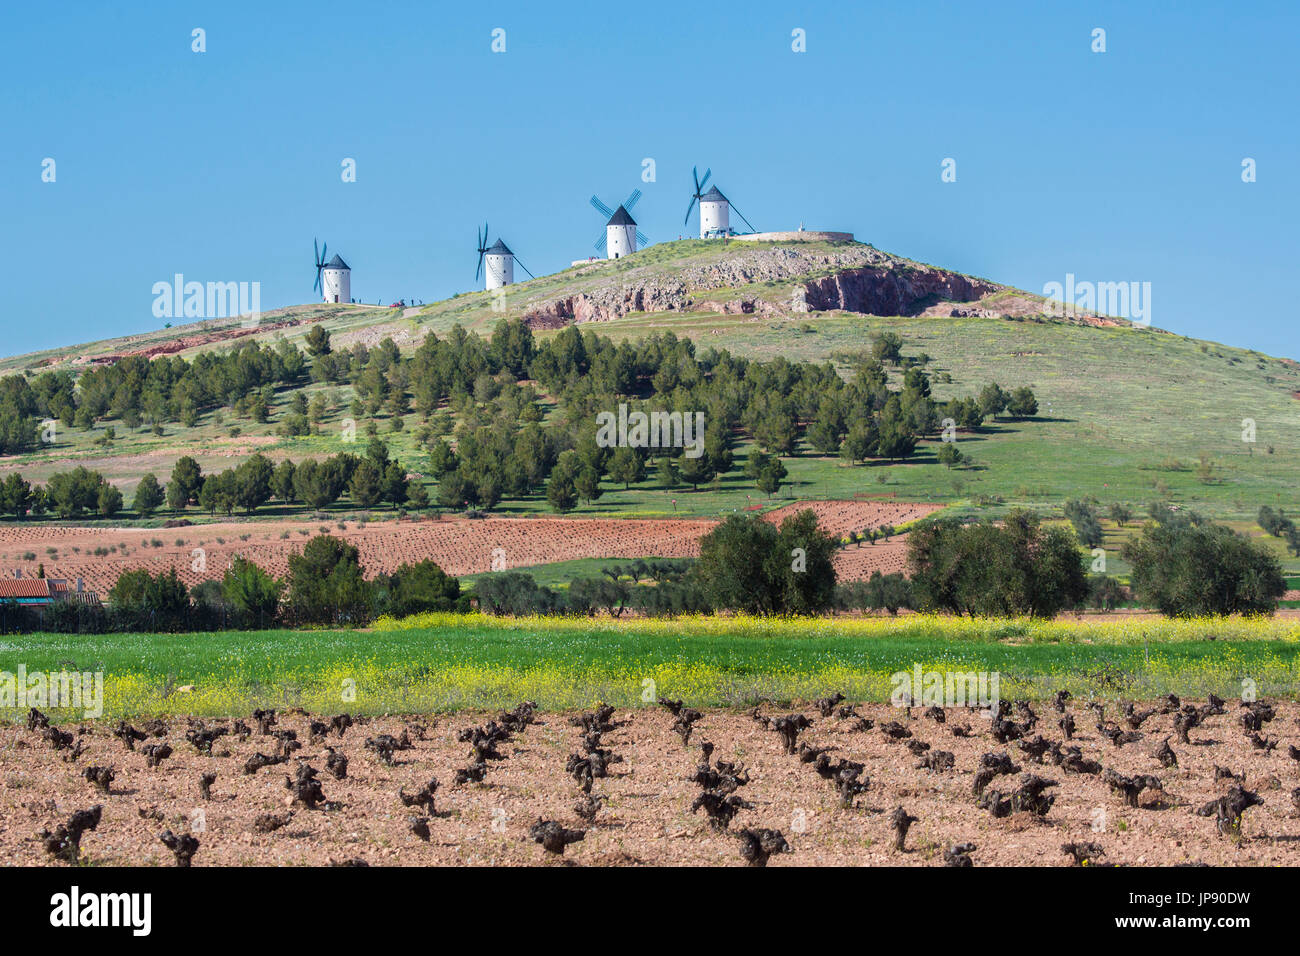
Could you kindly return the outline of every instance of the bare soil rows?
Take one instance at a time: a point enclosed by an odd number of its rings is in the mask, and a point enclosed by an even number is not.
[[[592,783],[591,794],[607,798],[590,825],[574,809],[582,791],[564,767],[570,755],[583,752],[582,732],[566,714],[546,713],[498,748],[503,759],[490,761],[483,782],[454,784],[455,770],[471,764],[471,746],[457,734],[498,715],[466,713],[433,717],[360,720],[343,734],[311,740],[307,716],[281,714],[271,732],[292,730],[303,745],[287,763],[246,775],[241,770],[250,755],[274,753],[278,741],[253,729],[248,739],[220,736],[207,757],[186,741],[187,723],[178,717],[129,753],[105,723],[63,726],[85,749],[72,761],[26,725],[0,727],[0,856],[11,865],[53,864],[36,833],[63,824],[73,812],[102,804],[102,820],[80,841],[83,858],[98,864],[170,864],[172,855],[157,839],[162,830],[192,831],[200,843],[194,865],[311,864],[360,859],[372,865],[505,865],[555,862],[527,832],[539,817],[585,832],[585,839],[568,846],[563,860],[584,865],[655,864],[742,865],[736,832],[745,827],[781,830],[793,851],[772,857],[771,865],[942,865],[945,849],[974,842],[973,865],[1068,865],[1063,843],[1095,843],[1105,852],[1097,862],[1127,864],[1300,865],[1300,820],[1292,791],[1300,782],[1300,766],[1286,751],[1299,742],[1296,703],[1281,704],[1262,732],[1280,741],[1276,750],[1255,750],[1244,736],[1236,702],[1191,731],[1191,744],[1179,744],[1170,714],[1156,714],[1141,724],[1142,740],[1116,747],[1097,730],[1094,712],[1071,701],[1082,756],[1127,776],[1154,774],[1163,789],[1142,791],[1134,808],[1098,774],[1069,773],[1050,762],[1035,764],[1016,743],[996,743],[987,717],[959,708],[947,709],[944,722],[884,705],[859,706],[871,728],[802,706],[814,723],[797,738],[835,760],[861,761],[870,786],[845,807],[836,788],[798,755],[784,753],[781,737],[744,713],[709,710],[695,724],[688,746],[670,728],[674,718],[662,707],[617,712],[599,744],[622,759]],[[1007,753],[1019,772],[994,778],[985,789],[1010,794],[1034,774],[1056,781],[1054,803],[1042,817],[1024,809],[1000,818],[977,806],[972,787],[981,754]],[[743,762],[751,780],[735,792],[753,807],[740,810],[724,833],[691,807],[701,788],[688,779],[704,759],[704,741],[715,744],[711,761]],[[1225,835],[1197,808],[1226,794],[1235,781],[1215,778],[1216,765],[1240,774],[1264,802],[1245,811],[1239,835]],[[320,772],[323,797],[342,806],[332,809],[293,808],[285,774],[294,774],[300,757]],[[404,807],[398,791],[414,794],[434,776],[438,780],[427,843],[409,830],[409,820],[428,811]],[[387,766],[365,745],[366,739],[406,732],[412,744]],[[953,769],[925,771],[906,743],[923,742],[954,755]],[[899,806],[915,818],[901,853],[893,848],[892,813]],[[85,767],[111,765],[117,773],[106,795],[82,778]],[[1056,712],[1043,703],[1035,732],[1060,743]],[[347,778],[338,781],[325,770],[327,745],[348,758]],[[166,741],[175,752],[155,769],[147,767],[142,747]],[[1168,736],[1179,764],[1167,769],[1152,755]],[[894,720],[912,737],[890,740],[881,727]],[[199,776],[214,773],[210,801],[199,798]],[[272,814],[284,824],[270,832],[259,831],[257,820]],[[953,728],[966,726],[973,736],[955,737]],[[1110,702],[1107,720],[1121,716]]]
[[[841,538],[851,531],[860,532],[868,528],[877,528],[888,524],[896,527],[915,520],[940,509],[941,505],[890,501],[833,500],[800,502],[784,506],[764,515],[767,519],[778,523],[785,518],[803,510],[813,510],[822,530],[834,537]]]
[[[290,552],[300,550],[309,536],[327,531],[357,546],[367,573],[392,572],[398,565],[431,558],[453,576],[491,571],[494,551],[503,549],[506,567],[522,567],[584,558],[689,557],[698,554],[698,542],[716,523],[708,519],[492,518],[483,519],[450,518],[445,520],[365,522],[225,522],[170,529],[75,527],[43,524],[0,526],[0,576],[34,576],[42,564],[47,578],[83,579],[87,587],[104,595],[124,570],[144,567],[155,573],[174,567],[187,585],[222,576],[234,555],[251,559],[275,575],[286,574]],[[823,527],[834,536],[886,524],[898,525],[936,510],[934,505],[845,501],[788,505],[767,515],[776,522],[806,506],[816,511]],[[843,580],[867,577],[873,569],[902,570],[901,538],[889,544],[843,550],[836,561]]]
[[[890,542],[879,542],[874,545],[851,546],[840,550],[833,561],[838,581],[845,582],[868,579],[874,571],[878,570],[883,574],[905,571],[907,549],[905,536],[891,538]]]

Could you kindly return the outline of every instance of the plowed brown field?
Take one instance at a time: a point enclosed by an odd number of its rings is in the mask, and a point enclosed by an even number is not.
[[[1151,754],[1172,731],[1170,714],[1151,717],[1142,725],[1143,740],[1116,748],[1093,729],[1097,718],[1083,705],[1069,707],[1079,726],[1074,740],[1087,758],[1126,775],[1155,774],[1164,789],[1144,791],[1132,808],[1098,776],[1033,762],[1016,744],[997,744],[981,714],[950,707],[944,724],[882,704],[857,708],[877,725],[867,730],[804,705],[814,722],[799,740],[830,749],[831,758],[863,762],[870,787],[845,808],[835,787],[746,714],[720,710],[705,712],[686,747],[670,729],[672,717],[660,707],[618,712],[600,744],[622,758],[591,789],[608,800],[589,826],[572,809],[580,790],[565,771],[566,757],[582,749],[582,734],[563,713],[545,713],[504,745],[481,783],[454,784],[454,771],[470,763],[470,749],[456,734],[496,715],[467,713],[419,719],[428,731],[397,717],[365,720],[339,736],[310,740],[307,717],[281,714],[274,730],[293,730],[304,746],[293,754],[319,771],[325,798],[342,805],[333,809],[295,809],[285,826],[270,833],[254,830],[258,815],[289,813],[284,771],[294,772],[295,760],[245,775],[242,765],[254,753],[274,754],[277,741],[269,736],[221,737],[207,757],[185,742],[186,718],[173,718],[163,732],[175,755],[150,770],[140,752],[128,752],[103,722],[79,728],[85,751],[73,761],[21,724],[0,727],[0,859],[11,865],[51,865],[35,833],[59,825],[74,811],[102,804],[102,820],[80,843],[84,860],[101,865],[169,865],[172,857],[157,839],[162,830],[192,831],[201,844],[193,865],[317,865],[358,858],[372,865],[505,865],[547,863],[548,855],[528,837],[528,827],[540,816],[586,830],[585,839],[568,847],[564,859],[583,865],[667,864],[742,865],[736,831],[745,826],[780,829],[793,849],[770,865],[942,865],[944,848],[972,841],[974,865],[1068,865],[1062,843],[1092,842],[1103,848],[1102,864],[1300,865],[1300,820],[1292,801],[1298,773],[1286,747],[1299,741],[1296,703],[1281,704],[1265,731],[1281,740],[1277,750],[1255,751],[1243,736],[1233,701],[1226,712],[1192,731],[1190,745],[1171,740],[1179,765],[1165,769]],[[976,806],[971,784],[982,753],[1006,752],[1019,770],[988,785],[1008,795],[1032,773],[1053,780],[1056,801],[1042,817],[1021,810],[1001,819]],[[737,793],[750,804],[721,832],[690,807],[701,789],[688,779],[703,759],[702,741],[716,745],[712,760],[741,761],[751,778]],[[1264,802],[1245,811],[1239,836],[1225,836],[1196,809],[1224,794],[1233,781],[1215,779],[1215,764],[1239,773]],[[428,843],[412,835],[398,789],[412,793],[432,777],[439,781]],[[886,721],[899,721],[915,740],[955,755],[952,770],[918,770],[918,758],[879,729]],[[364,747],[365,738],[408,728],[412,746],[387,767]],[[893,848],[889,816],[898,805],[917,818],[901,853]],[[109,794],[97,793],[81,775],[91,765],[116,768]],[[340,751],[350,760],[345,780],[325,772],[325,745]],[[1055,712],[1043,704],[1038,731],[1059,742]],[[200,800],[197,782],[201,772],[216,773],[211,801]],[[960,725],[971,728],[970,738],[953,735]]]
[[[86,587],[104,595],[125,569],[144,568],[156,573],[173,567],[188,585],[222,576],[234,555],[244,556],[277,576],[286,574],[289,554],[300,549],[310,536],[324,532],[343,538],[358,547],[366,573],[390,572],[401,564],[431,558],[452,576],[491,571],[494,552],[501,548],[507,569],[586,558],[689,557],[698,554],[698,540],[716,524],[708,519],[631,519],[514,517],[492,516],[484,519],[444,518],[440,520],[367,522],[310,522],[232,521],[170,529],[149,529],[35,524],[20,526],[0,525],[0,576],[35,576],[41,564],[48,578],[83,579]],[[915,520],[937,509],[937,505],[890,502],[842,501],[789,504],[765,516],[775,522],[801,509],[813,508],[826,532],[840,538],[849,531]],[[887,543],[843,549],[835,561],[842,580],[864,578],[877,568],[885,572],[902,570],[904,547],[901,537]]]

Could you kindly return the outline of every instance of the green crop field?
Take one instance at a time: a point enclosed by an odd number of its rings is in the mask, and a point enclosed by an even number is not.
[[[176,713],[244,715],[256,707],[302,705],[312,712],[407,713],[498,707],[533,698],[545,709],[590,706],[599,701],[634,707],[666,694],[699,705],[740,706],[818,697],[839,690],[855,700],[888,700],[892,674],[920,666],[926,671],[975,671],[999,674],[1001,696],[1043,697],[1066,688],[1078,697],[1149,698],[1162,694],[1239,696],[1245,679],[1253,680],[1260,694],[1294,696],[1300,686],[1300,624],[1293,619],[1171,621],[1143,615],[1122,621],[975,620],[913,616],[846,620],[718,618],[610,622],[551,618],[495,619],[472,615],[431,615],[400,621],[382,620],[370,631],[271,631],[239,633],[9,636],[0,647],[0,671],[101,671],[104,675],[106,716]],[[25,715],[10,709],[3,716],[18,720]]]

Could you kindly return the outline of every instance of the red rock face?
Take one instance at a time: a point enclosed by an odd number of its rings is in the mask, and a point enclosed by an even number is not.
[[[752,298],[695,302],[688,292],[754,282],[790,278],[790,273],[825,266],[827,261],[795,257],[793,262],[769,261],[776,254],[770,252],[753,262],[727,263],[727,268],[697,269],[682,274],[687,281],[655,280],[566,297],[536,307],[524,317],[531,328],[538,330],[562,328],[568,324],[609,321],[634,312],[648,313],[691,310],[732,314],[770,313],[782,310],[771,303]],[[939,303],[970,303],[1002,289],[996,284],[940,270],[892,260],[841,269],[830,276],[804,281],[804,303],[796,311],[846,311],[876,315],[919,315]]]
[[[526,314],[523,319],[535,330],[561,328],[567,324],[610,321],[632,312],[658,312],[682,310],[692,304],[685,287],[681,282],[650,282],[644,284],[614,288],[557,299]]]
[[[823,278],[811,280],[805,285],[807,308],[817,311],[841,310],[868,314],[909,316],[918,315],[939,301],[971,302],[997,291],[1000,287],[994,284],[939,270],[891,267],[870,267],[843,271]]]

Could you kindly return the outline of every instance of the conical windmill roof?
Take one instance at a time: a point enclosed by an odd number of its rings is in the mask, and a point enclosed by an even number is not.
[[[350,271],[350,268],[346,263],[337,253],[323,268],[328,269],[334,269]]]
[[[631,225],[635,227],[636,223],[621,203],[608,221],[607,226],[620,226]]]
[[[508,255],[513,256],[513,252],[507,247],[501,239],[498,239],[492,246],[485,250],[485,254],[490,255]]]
[[[700,202],[729,202],[726,198],[715,185],[700,197]]]

